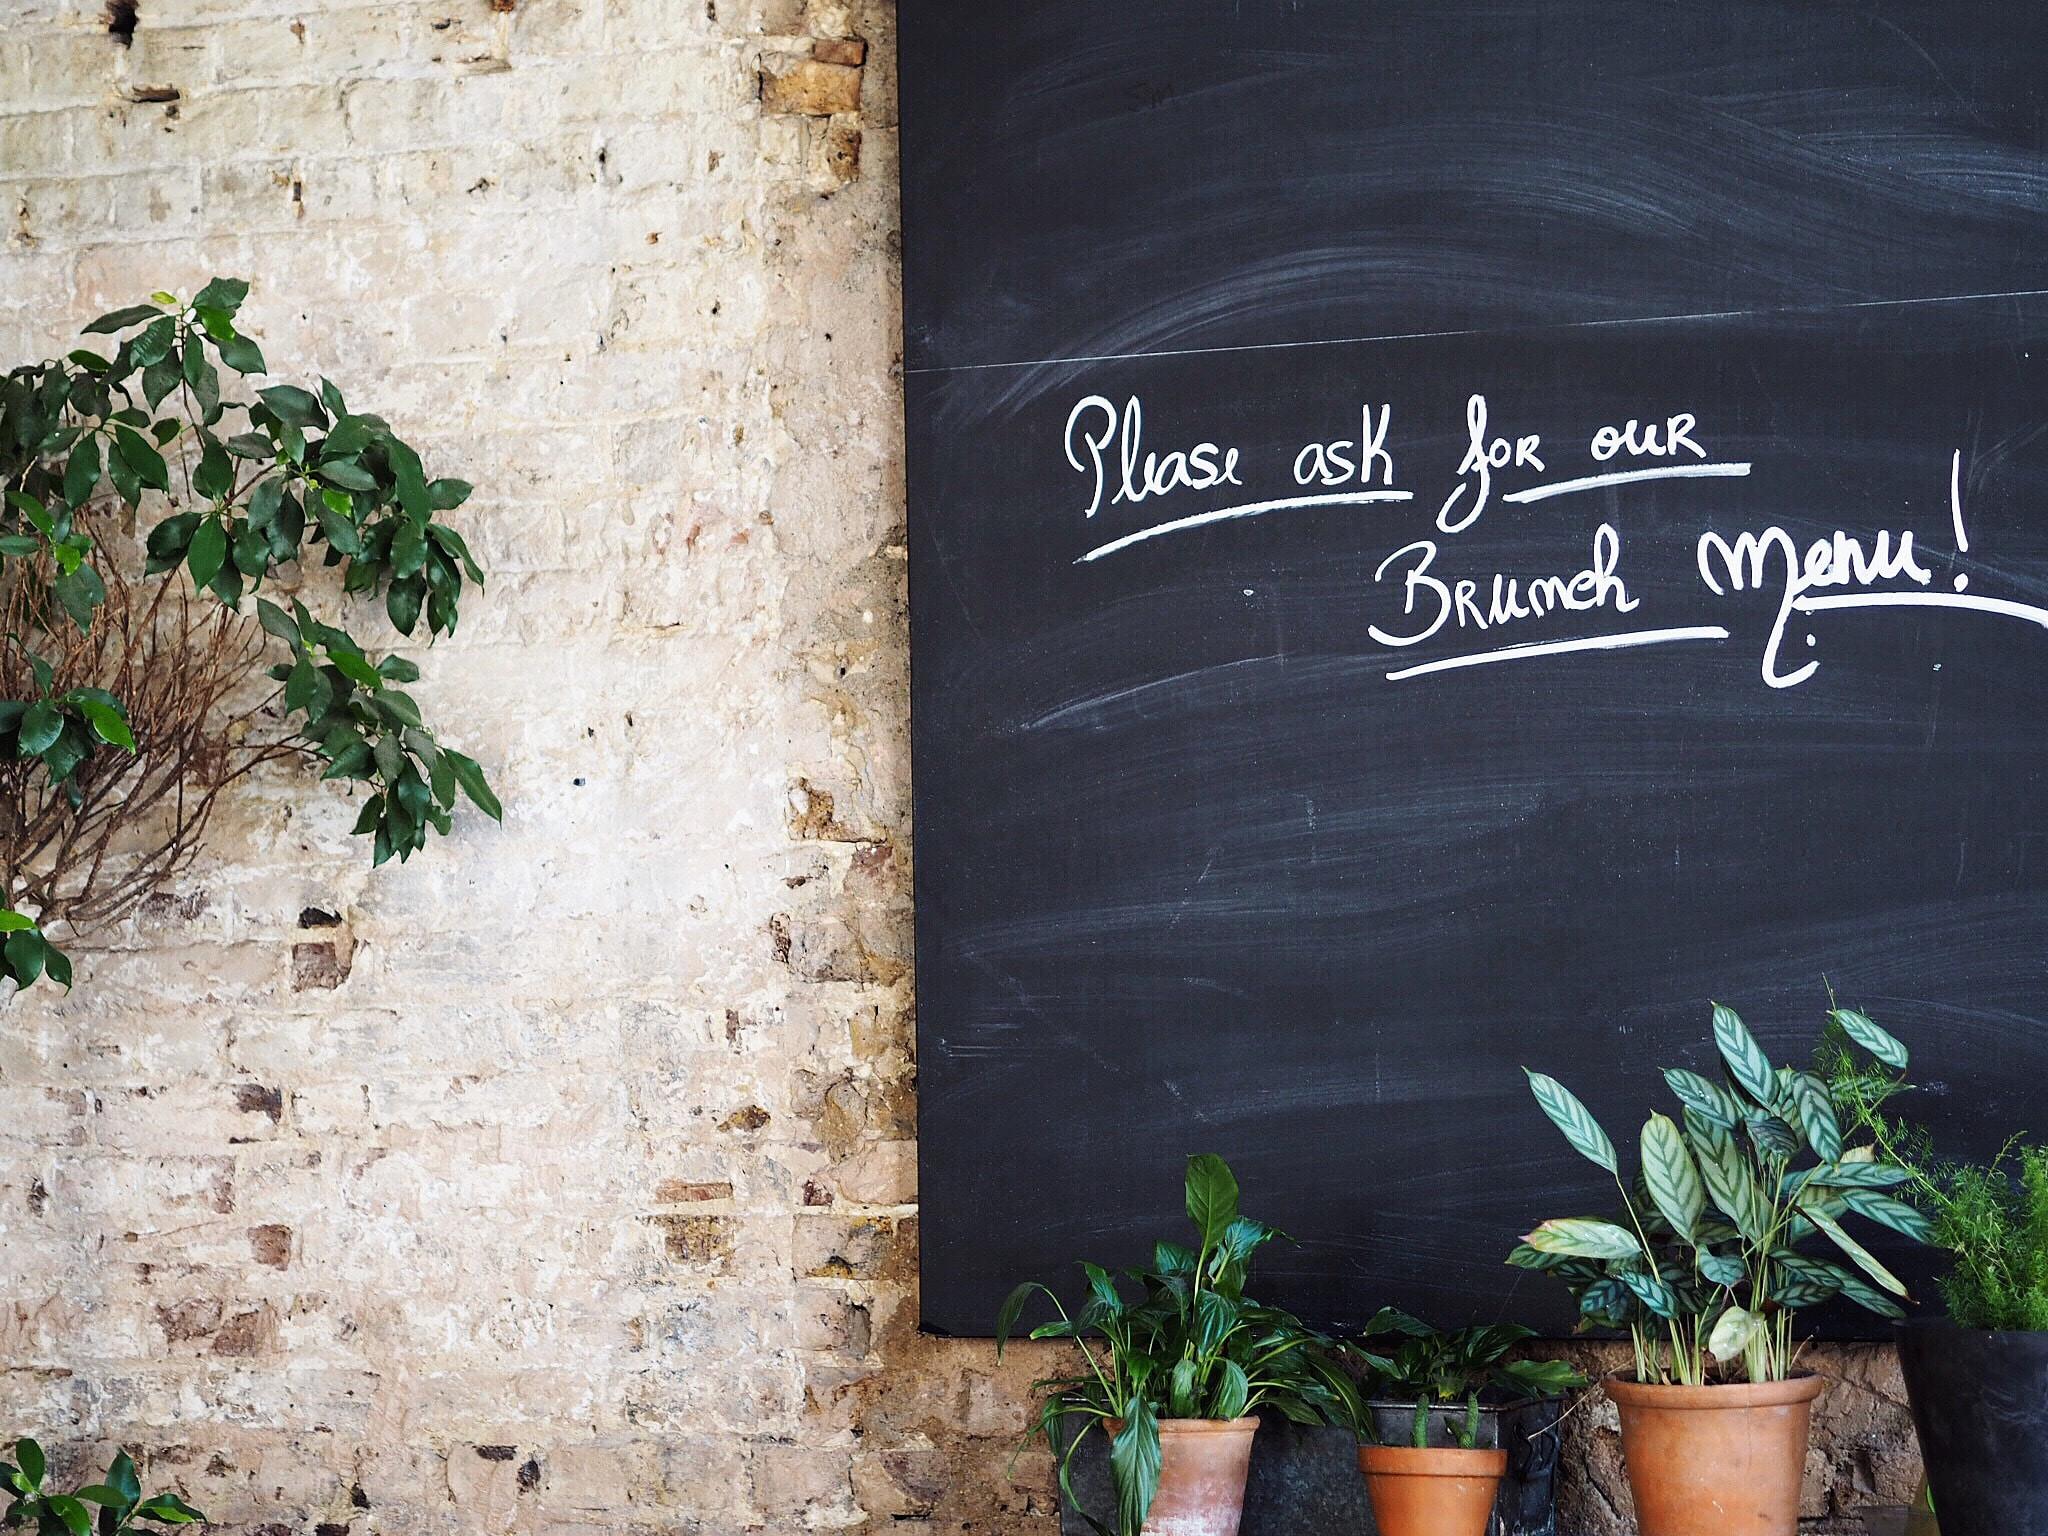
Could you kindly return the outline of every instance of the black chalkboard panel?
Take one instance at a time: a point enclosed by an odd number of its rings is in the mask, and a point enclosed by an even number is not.
[[[1518,1067],[1553,1071],[1631,1143],[1668,1064],[1704,1066],[1709,998],[1737,1006],[1782,1060],[1811,1045],[1831,982],[1912,1044],[1929,1115],[1967,1146],[2041,1124],[2048,1011],[2048,15],[2021,0],[1646,4],[1641,0],[1046,0],[1010,8],[902,6],[924,1326],[985,1334],[1006,1286],[1083,1256],[1128,1263],[1175,1221],[1182,1157],[1217,1150],[1237,1166],[1249,1209],[1298,1235],[1263,1289],[1327,1323],[1395,1302],[1453,1322],[1507,1311],[1560,1328],[1564,1297],[1500,1258],[1535,1219],[1601,1209],[1599,1184],[1533,1109]]]

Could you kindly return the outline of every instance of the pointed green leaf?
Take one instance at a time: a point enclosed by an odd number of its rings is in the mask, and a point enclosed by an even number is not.
[[[1829,1215],[1819,1202],[1802,1193],[1799,1204],[1801,1211],[1817,1230],[1825,1235],[1875,1283],[1896,1296],[1905,1297],[1908,1293],[1903,1284]]]
[[[1904,1045],[1860,1011],[1847,1009],[1834,1009],[1829,1016],[1849,1038],[1882,1063],[1902,1072],[1909,1066],[1909,1055]]]
[[[1705,1193],[1679,1127],[1665,1115],[1652,1115],[1643,1128],[1640,1146],[1644,1181],[1654,1205],[1679,1236],[1694,1242],[1698,1221],[1704,1213]]]
[[[1186,1171],[1186,1210],[1202,1236],[1204,1246],[1213,1246],[1221,1242],[1228,1228],[1239,1217],[1239,1191],[1236,1179],[1223,1159],[1213,1154],[1201,1154],[1189,1158]],[[469,777],[465,770],[465,763],[474,771],[475,764],[457,754],[453,754],[458,780],[469,790]]]
[[[1605,1259],[1642,1258],[1643,1251],[1640,1239],[1626,1229],[1606,1221],[1593,1218],[1563,1218],[1546,1221],[1522,1239],[1528,1246],[1541,1252],[1571,1257]]]
[[[1789,1096],[1799,1124],[1815,1154],[1824,1163],[1834,1163],[1841,1155],[1843,1147],[1842,1136],[1834,1104],[1826,1085],[1812,1072],[1800,1071],[1791,1075]]]
[[[1772,1104],[1776,1088],[1775,1074],[1768,1060],[1739,1016],[1731,1009],[1717,1003],[1713,1009],[1713,1030],[1715,1042],[1735,1083],[1759,1104],[1768,1107]]]
[[[1673,1068],[1663,1071],[1666,1083],[1685,1106],[1731,1129],[1741,1118],[1742,1111],[1732,1096],[1724,1088],[1699,1074],[1684,1069]]]
[[[1134,1394],[1122,1407],[1124,1424],[1111,1443],[1111,1465],[1122,1529],[1131,1536],[1142,1531],[1158,1487],[1162,1456],[1156,1413],[1148,1399],[1142,1394]]]
[[[1546,1075],[1524,1069],[1538,1105],[1564,1135],[1570,1145],[1582,1155],[1611,1174],[1618,1174],[1618,1163],[1612,1142],[1584,1104],[1560,1083]]]

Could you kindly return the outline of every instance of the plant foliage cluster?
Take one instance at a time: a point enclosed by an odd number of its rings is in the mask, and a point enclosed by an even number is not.
[[[0,603],[9,617],[0,674],[17,678],[18,697],[0,697],[0,763],[17,776],[27,771],[81,817],[152,748],[152,723],[102,677],[64,675],[66,655],[100,656],[66,635],[92,632],[118,580],[106,534],[123,516],[145,518],[144,573],[252,617],[283,655],[269,670],[279,727],[324,773],[368,792],[355,831],[372,840],[374,863],[420,851],[429,831],[446,833],[461,796],[496,819],[502,812],[477,762],[440,742],[406,688],[420,673],[409,659],[376,656],[346,630],[316,617],[303,603],[258,595],[285,568],[319,557],[350,595],[378,600],[398,633],[430,639],[455,632],[465,591],[484,579],[461,534],[442,519],[471,493],[464,481],[429,478],[418,455],[380,415],[352,408],[330,380],[313,390],[276,382],[234,399],[222,377],[266,374],[262,349],[237,326],[248,283],[216,277],[187,301],[165,292],[92,321],[85,334],[113,340],[111,354],[88,347],[0,375]],[[64,979],[34,925],[11,930],[7,971],[23,986],[42,974]],[[5,871],[0,902],[14,902],[33,877],[28,858],[60,858],[77,839],[46,838]],[[41,921],[81,892],[43,885]],[[142,606],[143,649],[159,668],[175,664],[146,643],[159,609]],[[104,851],[81,878],[100,875]],[[180,761],[188,777],[209,765]]]
[[[1382,1440],[1382,1421],[1369,1398],[1389,1398],[1413,1405],[1408,1417],[1407,1444],[1428,1449],[1438,1407],[1462,1403],[1464,1414],[1450,1425],[1451,1440],[1462,1449],[1476,1448],[1482,1421],[1482,1396],[1490,1390],[1513,1400],[1542,1397],[1585,1386],[1585,1377],[1564,1360],[1508,1359],[1510,1351],[1535,1336],[1534,1330],[1516,1324],[1498,1323],[1441,1331],[1398,1309],[1384,1308],[1367,1323],[1359,1340],[1349,1345],[1350,1354],[1367,1371],[1366,1397],[1346,1400],[1344,1423],[1362,1440]]]
[[[1072,1502],[1071,1458],[1097,1430],[1107,1438],[1121,1530],[1134,1536],[1141,1529],[1157,1489],[1161,1462],[1160,1419],[1234,1420],[1266,1406],[1299,1423],[1347,1422],[1356,1412],[1355,1389],[1335,1343],[1284,1311],[1258,1303],[1245,1293],[1253,1255],[1279,1234],[1241,1212],[1238,1182],[1222,1158],[1205,1154],[1188,1160],[1185,1205],[1196,1230],[1196,1247],[1159,1242],[1151,1266],[1112,1273],[1096,1264],[1082,1263],[1089,1287],[1086,1301],[1071,1316],[1054,1291],[1033,1281],[1018,1286],[1004,1302],[995,1327],[999,1353],[1034,1294],[1048,1298],[1059,1316],[1031,1330],[1031,1338],[1075,1340],[1086,1369],[1033,1384],[1043,1399],[1029,1438],[1042,1436],[1058,1457],[1060,1485]],[[1107,1528],[1084,1513],[1098,1533]]]
[[[1560,1083],[1537,1072],[1528,1075],[1537,1102],[1575,1150],[1609,1174],[1621,1198],[1621,1217],[1545,1220],[1510,1254],[1509,1263],[1554,1273],[1572,1287],[1585,1326],[1629,1330],[1640,1382],[1698,1385],[1714,1379],[1779,1380],[1791,1373],[1796,1351],[1791,1325],[1798,1310],[1840,1298],[1889,1318],[1902,1317],[1906,1288],[1847,1228],[1852,1215],[1924,1243],[1936,1235],[1926,1215],[1903,1198],[1913,1170],[1868,1143],[1850,1146],[1830,1083],[1818,1072],[1773,1065],[1733,1009],[1713,1008],[1713,1038],[1725,1072],[1719,1080],[1676,1067],[1663,1074],[1681,1107],[1681,1119],[1654,1113],[1641,1128],[1639,1172],[1624,1183],[1614,1144],[1585,1106]],[[1901,1075],[1909,1064],[1906,1049],[1865,1015],[1839,1007],[1829,1012],[1829,1041]],[[1834,1249],[1827,1258],[1803,1250],[1822,1238]]]
[[[168,1527],[204,1523],[206,1517],[172,1492],[144,1497],[134,1463],[125,1450],[116,1453],[103,1482],[83,1486],[68,1494],[45,1489],[46,1457],[39,1443],[25,1437],[14,1444],[15,1463],[0,1462],[0,1488],[9,1500],[0,1518],[0,1528],[32,1528],[41,1536],[116,1536],[139,1529],[137,1521]]]
[[[1849,1123],[1869,1137],[1885,1159],[1909,1171],[1912,1196],[1930,1215],[1933,1242],[1947,1252],[1950,1265],[1938,1283],[1945,1309],[1956,1326],[1991,1331],[2048,1331],[2048,1148],[2012,1139],[1988,1165],[1940,1159],[1927,1132],[1886,1111],[1893,1100],[1911,1090],[1902,1077],[1873,1066],[1838,1048],[1828,1051],[1825,1061],[1834,1093]]]

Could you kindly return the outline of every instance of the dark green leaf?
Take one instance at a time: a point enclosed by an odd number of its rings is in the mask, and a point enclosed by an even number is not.
[[[64,474],[64,499],[74,508],[83,506],[99,483],[102,471],[101,455],[97,437],[87,436],[82,438],[72,452]]]
[[[258,391],[259,398],[277,417],[281,423],[301,428],[323,425],[326,419],[318,401],[309,392],[292,385],[274,385]]]
[[[161,405],[162,401],[177,389],[182,377],[179,359],[166,356],[144,368],[141,381],[145,398],[153,411]]]
[[[1239,1214],[1239,1192],[1237,1182],[1225,1160],[1213,1154],[1199,1154],[1188,1159],[1185,1179],[1187,1212],[1201,1234],[1204,1247],[1218,1244]],[[453,753],[458,779],[473,801],[496,818],[495,799],[487,806],[471,786],[472,775],[479,786],[483,779],[472,760]]]
[[[266,362],[258,344],[245,336],[235,335],[217,341],[217,350],[222,364],[245,376],[267,373]]]
[[[468,500],[474,489],[469,483],[455,479],[439,479],[430,483],[427,488],[430,505],[434,511],[441,512],[456,509]]]
[[[168,492],[169,480],[167,467],[161,454],[133,429],[125,426],[118,426],[114,429],[116,458],[127,465],[141,485]]]
[[[194,307],[216,309],[232,315],[238,311],[249,291],[249,284],[245,280],[215,277],[199,290],[192,301]]]
[[[211,582],[220,570],[227,553],[227,539],[221,524],[217,519],[205,519],[193,534],[187,553],[187,565],[195,585],[204,588]]]
[[[148,366],[170,358],[176,339],[176,326],[172,317],[162,316],[149,325],[130,345],[132,358],[135,363]]]
[[[99,317],[84,327],[83,334],[111,334],[128,328],[145,320],[153,320],[161,317],[161,311],[155,305],[134,305],[110,312]]]
[[[426,591],[425,583],[417,577],[393,581],[386,593],[387,616],[400,633],[409,636],[414,633]]]
[[[1122,1407],[1124,1424],[1111,1443],[1112,1479],[1116,1488],[1120,1524],[1127,1536],[1136,1536],[1143,1528],[1158,1487],[1162,1457],[1157,1419],[1150,1401],[1141,1394],[1134,1394]]]
[[[234,472],[226,451],[220,443],[209,436],[205,441],[200,459],[194,470],[192,483],[195,493],[213,500],[225,499],[233,486]]]
[[[18,738],[18,754],[22,757],[38,756],[48,751],[57,741],[63,726],[63,717],[56,708],[46,701],[39,701],[30,706],[22,718]]]

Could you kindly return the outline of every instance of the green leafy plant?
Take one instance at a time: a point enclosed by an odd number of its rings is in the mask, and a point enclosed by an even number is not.
[[[1476,1448],[1482,1423],[1482,1397],[1489,1389],[1511,1400],[1545,1396],[1586,1386],[1584,1375],[1566,1361],[1506,1358],[1510,1351],[1536,1334],[1524,1326],[1500,1323],[1442,1332],[1398,1309],[1384,1308],[1367,1323],[1360,1340],[1347,1343],[1348,1353],[1368,1371],[1366,1389],[1371,1396],[1413,1402],[1407,1442],[1417,1449],[1428,1448],[1435,1408],[1462,1402],[1464,1415],[1449,1426],[1453,1442],[1462,1449]],[[1355,1398],[1345,1402],[1345,1422],[1361,1440],[1379,1441],[1380,1423],[1372,1402]]]
[[[31,918],[12,910],[0,909],[0,975],[12,980],[18,989],[25,989],[44,976],[67,988],[71,985],[72,970],[68,958],[50,942]]]
[[[1070,1480],[1071,1460],[1089,1434],[1098,1430],[1107,1438],[1122,1536],[1138,1536],[1158,1486],[1161,1462],[1160,1419],[1232,1420],[1266,1406],[1299,1423],[1348,1422],[1352,1382],[1337,1361],[1334,1342],[1307,1328],[1293,1314],[1253,1301],[1245,1292],[1253,1255],[1279,1233],[1241,1213],[1238,1182],[1221,1157],[1190,1157],[1186,1172],[1186,1207],[1199,1239],[1195,1248],[1160,1241],[1149,1269],[1132,1268],[1115,1275],[1095,1264],[1082,1262],[1089,1293],[1078,1310],[1070,1314],[1056,1293],[1035,1281],[1016,1286],[1001,1308],[995,1328],[999,1356],[1033,1296],[1049,1299],[1058,1317],[1031,1330],[1030,1338],[1073,1340],[1086,1369],[1033,1384],[1041,1405],[1025,1443],[1041,1436],[1059,1457],[1060,1486],[1078,1510]],[[1109,1529],[1082,1511],[1098,1533]]]
[[[38,1442],[24,1437],[14,1444],[15,1463],[0,1462],[0,1484],[10,1497],[0,1527],[34,1527],[39,1536],[87,1536],[97,1527],[98,1536],[114,1536],[137,1529],[136,1521],[174,1527],[204,1523],[207,1518],[172,1492],[143,1497],[134,1462],[124,1450],[116,1453],[103,1482],[87,1485],[67,1494],[45,1490],[46,1457]],[[93,1520],[89,1505],[98,1508],[97,1520]]]
[[[1881,1158],[1908,1171],[1907,1191],[1929,1212],[1933,1243],[1948,1253],[1949,1267],[1938,1283],[1948,1318],[1960,1327],[1990,1331],[2048,1331],[2048,1149],[2013,1137],[1988,1164],[1939,1158],[1926,1130],[1886,1111],[1895,1098],[1912,1090],[1901,1075],[1860,1060],[1842,1038],[1831,1038],[1824,1044],[1820,1062],[1847,1123],[1870,1137]]]
[[[238,325],[248,283],[217,277],[186,300],[165,292],[92,321],[85,335],[112,339],[112,353],[87,347],[0,375],[0,829],[0,901],[36,913],[39,923],[105,921],[129,909],[190,858],[219,788],[264,761],[295,754],[367,793],[355,831],[371,840],[374,864],[420,851],[429,832],[447,833],[461,797],[497,820],[503,812],[477,761],[439,742],[406,687],[420,675],[411,660],[378,656],[296,599],[274,603],[258,589],[315,558],[339,571],[343,594],[380,601],[396,632],[430,640],[456,631],[464,592],[484,579],[460,532],[443,520],[471,494],[465,481],[428,477],[419,455],[380,415],[351,407],[337,386],[272,383],[234,399],[222,377],[265,374],[263,351]],[[230,704],[242,682],[266,675],[277,686],[253,709]],[[138,513],[146,532],[131,552],[123,531]],[[146,823],[150,839],[138,855],[133,834]],[[263,646],[285,655],[266,667]]]
[[[1816,1072],[1773,1066],[1734,1010],[1715,1005],[1712,1034],[1726,1071],[1722,1082],[1676,1067],[1663,1075],[1682,1107],[1682,1123],[1657,1113],[1642,1127],[1640,1168],[1632,1187],[1623,1181],[1614,1145],[1584,1104],[1553,1078],[1528,1073],[1537,1102],[1575,1150],[1610,1174],[1622,1199],[1623,1219],[1571,1218],[1544,1221],[1508,1257],[1512,1265],[1552,1272],[1572,1287],[1584,1326],[1629,1330],[1639,1382],[1699,1385],[1713,1379],[1782,1380],[1796,1360],[1792,1326],[1797,1311],[1839,1297],[1887,1317],[1902,1317],[1906,1287],[1843,1226],[1852,1214],[1921,1242],[1933,1236],[1928,1218],[1898,1195],[1913,1174],[1869,1145],[1848,1146],[1830,1085]],[[1853,1047],[1901,1074],[1908,1063],[1905,1047],[1861,1013],[1836,1008],[1830,1024]],[[1800,1251],[1823,1236],[1847,1264]]]

